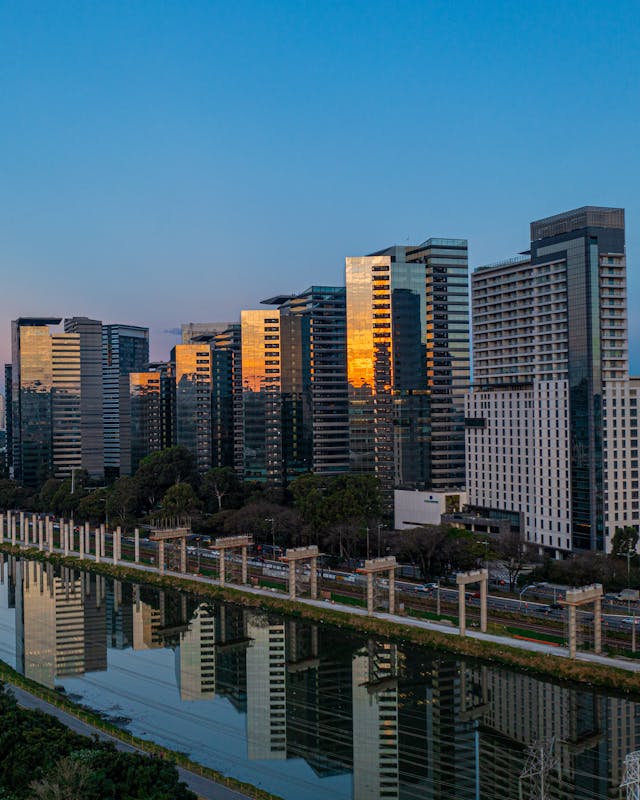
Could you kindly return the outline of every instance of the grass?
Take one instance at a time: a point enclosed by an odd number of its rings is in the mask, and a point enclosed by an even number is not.
[[[506,645],[464,637],[454,636],[363,615],[349,615],[333,609],[330,604],[313,606],[277,597],[253,595],[228,586],[224,587],[138,570],[133,567],[88,561],[46,553],[35,550],[23,551],[5,543],[0,545],[0,550],[34,559],[97,572],[118,579],[181,591],[231,602],[248,607],[258,608],[285,616],[331,624],[339,629],[379,635],[394,641],[405,643],[410,642],[435,650],[475,659],[489,664],[505,666],[565,681],[571,681],[601,687],[616,694],[630,695],[640,698],[640,675],[612,666],[571,660],[558,656],[537,653]]]

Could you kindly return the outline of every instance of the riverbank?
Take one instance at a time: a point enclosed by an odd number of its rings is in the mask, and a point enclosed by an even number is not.
[[[144,754],[158,756],[174,764],[178,769],[181,779],[201,798],[209,798],[213,800],[282,800],[278,797],[252,785],[224,775],[217,771],[193,761],[183,754],[176,752],[150,741],[138,737],[107,721],[97,714],[75,703],[63,695],[23,676],[0,659],[0,683],[5,683],[9,688],[16,687],[42,703],[31,706],[57,717],[67,726],[85,735],[100,734],[100,738],[114,740],[124,747]],[[71,720],[65,720],[63,715],[67,715],[80,723],[87,730],[78,730]],[[61,715],[55,714],[56,709],[62,711]]]
[[[362,608],[302,598],[292,601],[283,594],[248,586],[221,587],[216,580],[199,576],[168,572],[160,575],[155,567],[130,563],[116,565],[52,553],[45,553],[36,549],[25,549],[5,543],[0,545],[0,552],[8,553],[95,572],[117,579],[147,584],[166,589],[174,589],[320,623],[328,623],[338,628],[382,636],[395,641],[409,642],[461,656],[552,677],[558,680],[577,682],[600,687],[616,693],[632,694],[640,697],[640,662],[580,652],[576,660],[569,659],[568,650],[555,644],[534,641],[469,630],[466,637],[459,636],[456,628],[442,623],[379,612],[369,615]]]

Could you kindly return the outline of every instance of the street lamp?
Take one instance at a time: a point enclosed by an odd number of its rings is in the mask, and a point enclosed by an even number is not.
[[[366,556],[368,560],[370,557],[370,541],[369,536],[370,530],[368,526],[366,528]]]
[[[522,598],[525,593],[528,589],[533,588],[537,586],[537,584],[530,584],[525,586],[519,594],[519,610],[523,609],[522,608]]]

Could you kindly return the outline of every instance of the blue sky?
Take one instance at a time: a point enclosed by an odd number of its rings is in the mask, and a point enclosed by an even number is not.
[[[640,70],[638,66],[639,16],[637,2],[339,2],[188,2],[41,2],[0,0],[0,258],[4,290],[0,295],[0,359],[9,357],[9,320],[20,315],[90,315],[108,321],[150,325],[154,358],[166,357],[175,337],[162,332],[187,321],[236,320],[240,311],[277,292],[300,291],[312,283],[343,283],[344,256],[362,254],[393,243],[418,242],[430,236],[467,236],[472,266],[512,255],[528,245],[528,221],[587,203],[626,207],[632,370],[640,373],[640,277],[635,265],[640,263]]]

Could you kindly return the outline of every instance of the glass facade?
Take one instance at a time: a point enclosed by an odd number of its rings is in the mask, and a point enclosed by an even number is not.
[[[351,469],[357,472],[373,472],[380,478],[383,488],[389,492],[394,487],[445,489],[464,485],[464,396],[470,377],[467,240],[431,239],[418,246],[392,247],[369,256],[346,259],[347,330],[347,364],[349,403],[349,429]]]
[[[96,421],[89,415],[84,425],[82,420],[83,402],[89,408],[97,402],[91,391],[97,356],[96,342],[77,332],[59,332],[54,329],[62,321],[58,318],[22,318],[12,322],[12,375],[11,396],[13,466],[16,479],[28,485],[38,485],[51,476],[66,478],[76,469],[86,468],[96,477],[101,476],[100,443]],[[85,320],[95,326],[101,323]]]
[[[148,369],[149,355],[149,328],[117,324],[103,326],[102,349],[104,405],[103,409],[105,473],[112,478],[129,471],[128,456],[131,450],[131,444],[129,440],[130,423],[129,418],[129,375],[133,372],[142,372]],[[125,463],[121,463],[124,457]]]
[[[212,467],[212,430],[211,409],[212,387],[212,348],[208,343],[200,343],[176,345],[171,352],[171,371],[173,379],[173,443],[184,447],[191,451],[195,457],[198,470],[205,472]]]
[[[130,439],[131,443],[130,472],[135,473],[142,459],[154,452],[161,450],[171,445],[170,433],[167,429],[166,398],[168,378],[166,364],[164,369],[130,374],[130,422],[131,426]]]
[[[244,479],[266,481],[283,486],[296,476],[311,469],[311,426],[306,387],[309,373],[308,320],[298,315],[274,310],[244,310],[241,316],[243,425],[241,430]]]

